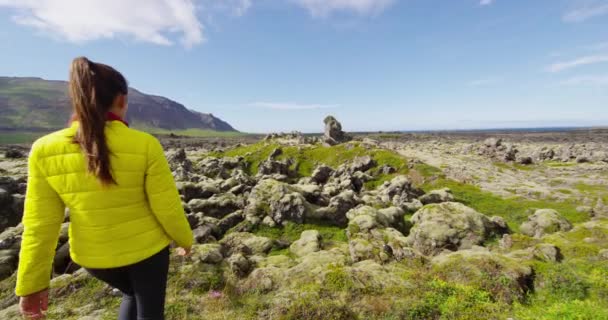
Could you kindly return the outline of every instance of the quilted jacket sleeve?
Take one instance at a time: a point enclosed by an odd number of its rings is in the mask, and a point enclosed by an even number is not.
[[[176,186],[175,182],[164,154],[162,147],[157,139],[152,138],[148,148],[148,159],[145,186],[146,192],[151,208],[167,234],[181,247],[190,247],[193,242],[193,236],[192,231],[186,218]]]
[[[53,259],[58,240],[61,225],[64,219],[65,206],[59,196],[48,183],[40,167],[37,144],[33,145],[28,162],[28,179],[24,210],[23,223],[24,229],[21,247],[17,279],[16,292],[17,296],[26,296],[40,291],[49,287]]]

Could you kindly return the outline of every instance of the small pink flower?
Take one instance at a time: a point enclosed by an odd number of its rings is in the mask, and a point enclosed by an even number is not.
[[[209,294],[210,297],[213,298],[217,299],[222,297],[222,292],[214,290],[212,291],[210,291]]]

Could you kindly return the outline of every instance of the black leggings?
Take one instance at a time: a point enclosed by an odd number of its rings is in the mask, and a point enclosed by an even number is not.
[[[135,264],[123,267],[110,269],[86,269],[90,274],[96,278],[105,282],[123,293],[123,298],[120,308],[118,320],[164,320],[164,310],[167,278],[169,263],[169,249],[168,247],[151,257]]]

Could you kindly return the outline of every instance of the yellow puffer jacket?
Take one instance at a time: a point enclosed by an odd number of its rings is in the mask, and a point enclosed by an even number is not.
[[[70,211],[70,253],[73,261],[86,268],[111,268],[129,265],[143,260],[155,254],[174,240],[178,246],[187,247],[192,246],[193,236],[184,213],[176,187],[161,145],[156,138],[146,133],[131,129],[119,121],[107,121],[105,130],[107,143],[112,154],[110,160],[113,176],[118,184],[103,188],[94,175],[87,173],[85,158],[79,146],[70,141],[79,125],[76,121],[68,128],[45,136],[35,142],[29,157],[28,180],[23,221],[24,229],[21,247],[16,292],[17,296],[24,296],[43,290],[49,286],[53,258],[66,206]]]

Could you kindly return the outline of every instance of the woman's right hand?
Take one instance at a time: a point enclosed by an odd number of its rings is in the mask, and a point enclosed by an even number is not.
[[[191,251],[191,247],[184,248],[182,247],[178,247],[176,250],[176,252],[179,256],[186,257],[190,255]]]
[[[44,319],[45,317],[44,313],[48,308],[48,302],[49,292],[47,288],[45,290],[26,296],[20,298],[20,311],[24,318],[30,320]]]

